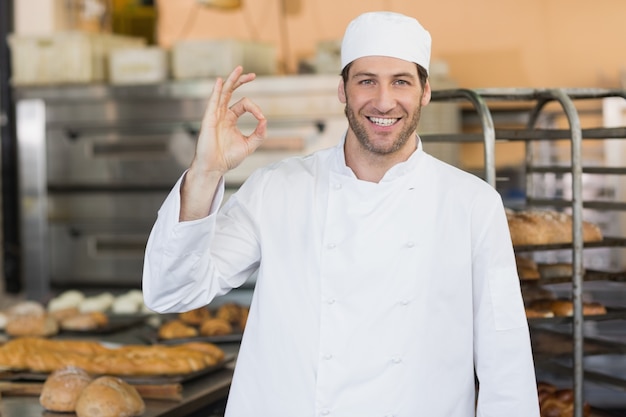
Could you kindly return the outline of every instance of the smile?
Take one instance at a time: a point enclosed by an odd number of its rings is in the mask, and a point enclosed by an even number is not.
[[[373,123],[380,126],[390,126],[397,122],[400,119],[396,118],[387,118],[369,117],[369,120]]]

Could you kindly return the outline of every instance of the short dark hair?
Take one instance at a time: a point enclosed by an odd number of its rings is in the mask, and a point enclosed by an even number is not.
[[[428,79],[428,73],[426,69],[420,65],[416,63],[416,64],[418,75],[422,89],[424,88]],[[346,65],[341,72],[341,76],[344,82],[344,84],[348,82],[348,76],[349,70],[352,64],[352,62]]]

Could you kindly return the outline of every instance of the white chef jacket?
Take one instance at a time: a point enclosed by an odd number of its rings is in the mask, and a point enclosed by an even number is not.
[[[180,179],[162,206],[147,245],[143,282],[145,303],[158,312],[179,312],[199,307],[242,284],[258,269],[256,285],[230,391],[226,417],[418,417],[539,417],[538,400],[530,341],[507,222],[499,194],[483,180],[437,160],[418,147],[410,159],[391,168],[378,184],[359,180],[346,165],[342,144],[304,157],[294,157],[255,172],[218,212],[224,190],[221,186],[211,212],[205,219],[179,223]],[[476,407],[475,372],[480,384]]]

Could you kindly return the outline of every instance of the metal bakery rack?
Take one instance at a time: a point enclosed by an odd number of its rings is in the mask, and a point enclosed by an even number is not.
[[[484,180],[496,187],[496,143],[503,141],[525,141],[525,189],[524,208],[551,208],[571,213],[573,221],[573,243],[565,245],[515,247],[516,252],[571,250],[573,276],[555,278],[541,283],[572,282],[571,295],[574,307],[573,317],[549,319],[529,319],[534,350],[536,338],[544,341],[556,356],[561,345],[570,345],[564,351],[570,358],[548,361],[538,352],[534,352],[537,367],[572,374],[574,396],[574,417],[583,417],[584,398],[583,383],[587,381],[607,385],[626,391],[626,379],[584,368],[589,358],[596,354],[611,352],[619,358],[626,357],[626,343],[584,337],[584,321],[626,320],[626,315],[622,309],[609,309],[605,316],[583,316],[583,286],[585,281],[626,281],[626,271],[599,271],[584,267],[584,250],[591,248],[626,247],[626,239],[607,235],[602,242],[584,243],[582,232],[583,210],[618,211],[626,209],[625,202],[585,200],[583,192],[583,175],[626,175],[626,167],[607,167],[589,166],[583,163],[583,140],[626,139],[626,127],[613,127],[581,128],[581,116],[586,108],[582,103],[609,98],[626,99],[626,91],[607,89],[460,89],[433,91],[432,101],[467,101],[473,106],[469,113],[477,119],[483,132],[442,135],[422,135],[423,142],[440,141],[484,142]],[[532,143],[569,142],[569,162],[553,164],[538,163]],[[542,183],[536,177],[542,173],[570,177],[569,189],[559,195],[537,196]],[[498,129],[494,123],[495,116],[499,111],[509,112],[510,108],[522,118],[521,127]],[[571,328],[571,335],[553,331],[546,323],[553,325],[567,323]],[[555,113],[565,121],[563,128],[553,122],[549,128],[544,127],[546,118],[553,121]]]

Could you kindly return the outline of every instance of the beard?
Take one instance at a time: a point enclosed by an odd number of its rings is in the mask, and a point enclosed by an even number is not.
[[[421,103],[410,116],[404,128],[392,142],[391,144],[383,145],[378,145],[371,140],[364,122],[359,121],[352,108],[347,101],[344,111],[347,118],[350,128],[354,133],[358,141],[365,150],[378,155],[386,155],[394,153],[401,149],[416,132],[421,115]]]

